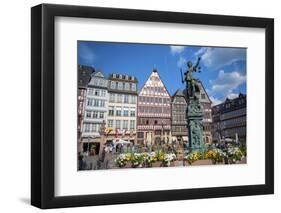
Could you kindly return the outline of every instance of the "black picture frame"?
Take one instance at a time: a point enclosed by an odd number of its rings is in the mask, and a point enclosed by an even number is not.
[[[46,4],[42,4],[31,8],[31,124],[31,204],[37,207],[45,209],[50,208],[70,207],[113,204],[132,203],[176,200],[206,198],[213,198],[233,196],[244,196],[251,195],[270,194],[274,193],[274,20],[269,18],[262,18],[231,16],[200,14],[156,11],[105,8],[99,7],[74,6]],[[265,184],[257,185],[231,186],[208,188],[170,190],[104,194],[63,196],[57,198],[54,194],[55,184],[54,180],[55,174],[54,168],[55,118],[55,89],[54,80],[55,76],[54,61],[55,57],[54,36],[54,21],[57,16],[69,17],[92,18],[154,22],[191,24],[244,27],[257,28],[261,28],[265,29],[266,38],[265,59],[265,70],[266,74],[265,83],[266,122],[265,127]]]

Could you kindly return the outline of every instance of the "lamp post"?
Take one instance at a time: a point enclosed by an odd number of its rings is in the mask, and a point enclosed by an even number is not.
[[[162,145],[163,138],[164,132],[164,128],[163,119],[161,122],[161,128],[162,126],[161,133],[161,139],[160,144]]]
[[[103,120],[99,130],[100,138],[99,154],[101,157],[101,154],[106,142],[106,126],[105,128],[106,124],[104,120]]]
[[[87,155],[89,155],[90,143],[90,136],[88,136],[88,142],[87,151]]]

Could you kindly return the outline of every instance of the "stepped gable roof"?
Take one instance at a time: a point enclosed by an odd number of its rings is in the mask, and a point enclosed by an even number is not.
[[[163,97],[165,97],[165,96],[170,98],[171,97],[168,90],[167,89],[161,79],[157,70],[154,68],[151,73],[147,80],[141,89],[140,88],[139,95],[147,95],[146,87],[147,88],[163,88],[164,90]]]

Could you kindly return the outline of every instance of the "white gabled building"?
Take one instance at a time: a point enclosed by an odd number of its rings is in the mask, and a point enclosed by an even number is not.
[[[102,125],[107,125],[108,101],[108,92],[107,88],[108,84],[108,80],[105,77],[102,72],[98,71],[93,73],[90,81],[87,88],[86,101],[84,112],[83,126],[82,131],[82,135],[83,151],[90,151],[95,148],[98,153],[100,143],[100,129]]]

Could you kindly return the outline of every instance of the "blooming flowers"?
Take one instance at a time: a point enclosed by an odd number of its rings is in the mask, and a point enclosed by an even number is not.
[[[120,168],[126,166],[128,159],[128,155],[126,154],[119,154],[115,160],[116,166],[117,164]]]
[[[223,162],[225,157],[226,157],[226,153],[224,152],[220,149],[215,148],[215,149],[208,150],[205,154],[205,159],[211,159],[213,163],[214,164],[221,163]]]
[[[227,150],[227,154],[229,162],[230,163],[235,163],[239,161],[241,161],[241,160],[244,156],[241,150],[237,147],[229,147]]]
[[[184,161],[185,159],[189,164],[190,165],[194,162],[198,160],[201,160],[203,157],[202,153],[198,151],[194,151],[188,154],[184,157]]]
[[[156,157],[158,161],[163,161],[164,159],[164,155],[165,153],[161,150],[157,150],[155,154],[156,154]]]
[[[152,167],[155,162],[161,163],[160,167],[161,166],[167,166],[165,167],[171,166],[171,162],[177,160],[177,156],[174,152],[165,153],[164,150],[157,150],[157,151],[137,153],[130,152],[117,155],[114,163],[120,167],[124,167],[130,163],[130,166],[134,168],[141,167]],[[211,160],[213,164],[224,163],[229,163],[231,164],[239,162],[246,155],[246,151],[244,152],[238,147],[231,146],[225,149],[213,148],[209,148],[204,151],[199,150],[195,150],[185,155],[184,159],[190,165],[196,161],[201,160],[207,159]]]
[[[165,153],[161,151],[157,152],[153,152],[133,153],[123,153],[118,155],[115,160],[115,164],[118,165],[121,169],[121,167],[125,167],[128,163],[131,163],[131,165],[133,168],[145,166],[152,167],[152,164],[158,161],[161,161],[163,166],[170,166],[170,165],[172,161],[176,160],[176,155],[173,153]]]
[[[176,155],[173,153],[167,153],[169,154],[164,154],[163,161],[164,165],[166,166],[170,166],[171,162],[175,160],[176,160]]]
[[[224,161],[230,163],[230,164],[238,162],[245,156],[239,147],[228,147],[227,149],[223,151],[223,150],[216,148],[208,149],[208,150],[204,152],[198,151],[194,151],[186,155],[184,158],[190,165],[197,160],[208,159],[212,160],[213,165],[214,164],[223,163]]]
[[[131,159],[132,167],[134,167],[134,168],[139,166],[143,163],[144,159],[144,158],[143,154],[139,153],[134,153],[131,155]]]
[[[143,153],[144,158],[144,162],[149,166],[152,166],[152,163],[156,162],[158,160],[157,157],[156,153],[154,152],[149,152],[151,153],[144,152],[146,153]]]

